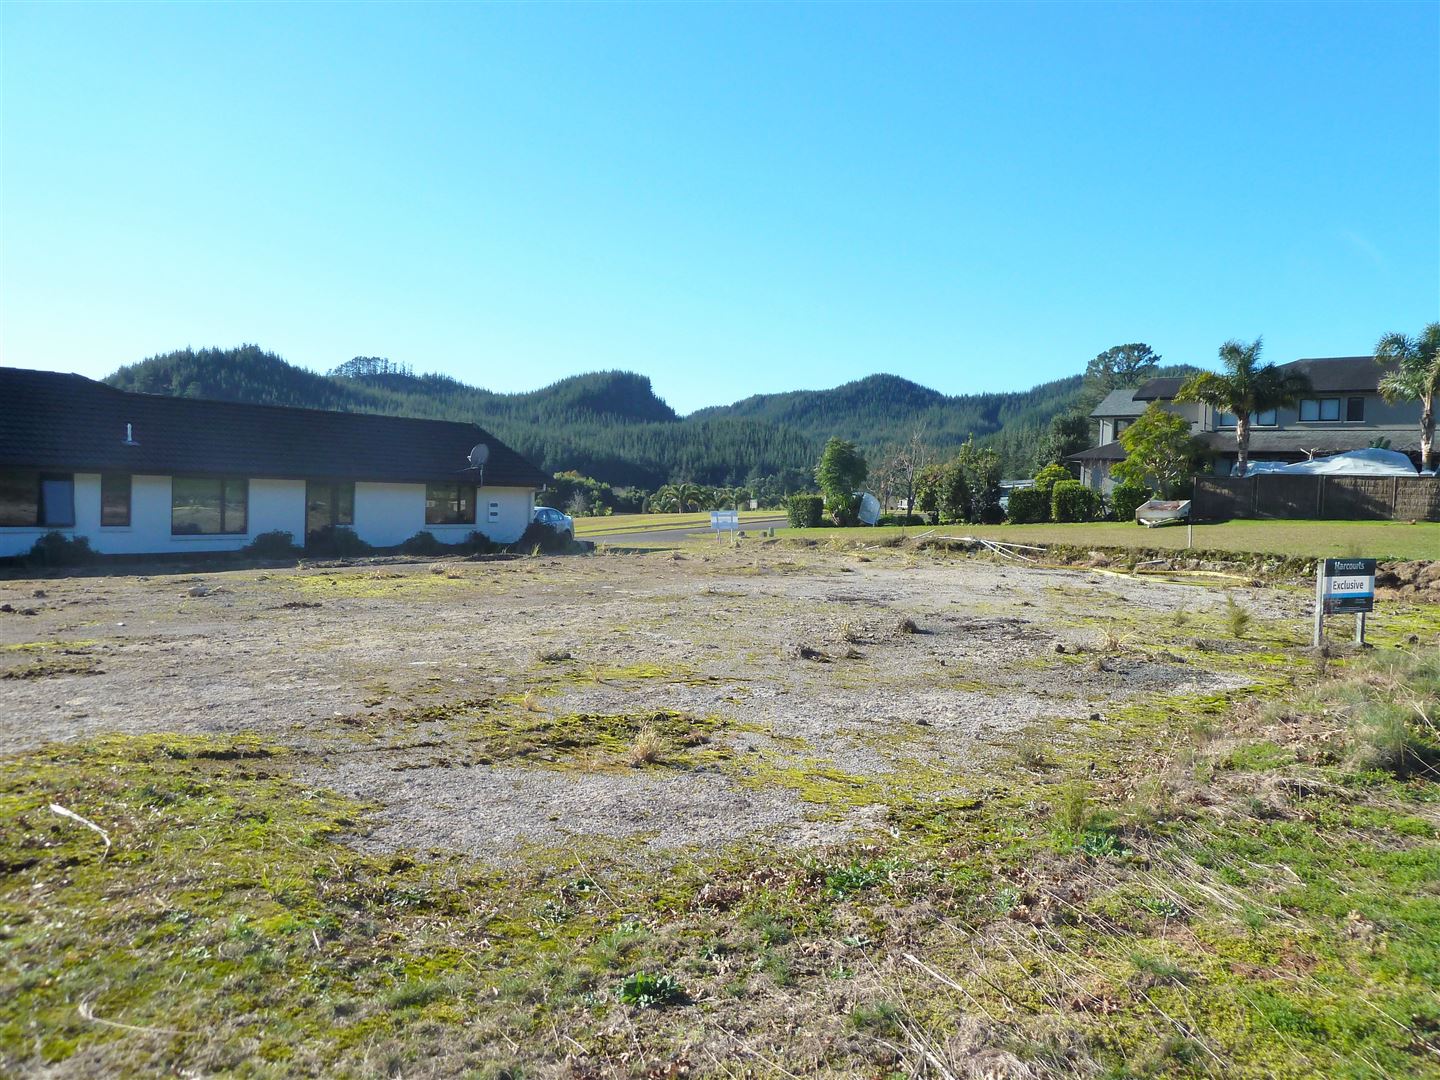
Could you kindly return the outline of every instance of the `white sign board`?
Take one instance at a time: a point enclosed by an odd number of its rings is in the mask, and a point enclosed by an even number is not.
[[[711,528],[716,531],[735,531],[739,529],[739,515],[738,510],[717,510],[710,512]]]

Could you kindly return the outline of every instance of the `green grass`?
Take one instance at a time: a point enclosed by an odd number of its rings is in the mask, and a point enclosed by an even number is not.
[[[1193,547],[1198,550],[1266,553],[1303,557],[1368,557],[1402,559],[1440,559],[1440,523],[1314,521],[1310,520],[1236,520],[1227,523],[1195,525]],[[981,537],[1017,543],[1054,544],[1077,546],[1183,549],[1187,547],[1187,527],[1173,526],[1148,529],[1127,522],[985,526],[958,524],[937,527],[935,533]],[[780,529],[776,534],[822,540],[830,538],[881,540],[903,534],[913,536],[930,530],[913,526],[906,529],[895,527],[838,529]]]
[[[602,517],[584,517],[575,519],[575,535],[580,538],[594,535],[633,532],[644,532],[656,530],[709,527],[711,515],[706,511],[693,513],[670,513],[617,515]],[[754,511],[740,511],[741,524],[751,521],[784,517],[784,510]]]

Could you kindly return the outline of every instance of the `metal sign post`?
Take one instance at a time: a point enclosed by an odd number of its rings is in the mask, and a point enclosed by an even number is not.
[[[1374,611],[1374,590],[1376,559],[1324,559],[1317,566],[1316,604],[1313,641],[1315,647],[1319,648],[1323,635],[1323,621],[1326,615],[1352,613],[1356,615],[1355,642],[1363,645],[1367,612]]]

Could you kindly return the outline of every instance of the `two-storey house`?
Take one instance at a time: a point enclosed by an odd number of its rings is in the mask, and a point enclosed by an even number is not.
[[[1270,410],[1251,417],[1250,460],[1289,463],[1382,444],[1407,455],[1419,466],[1419,401],[1385,402],[1377,387],[1386,369],[1369,356],[1302,359],[1280,366],[1306,375],[1312,391],[1294,406]],[[1189,420],[1192,432],[1210,453],[1215,475],[1231,475],[1237,457],[1235,417],[1199,403],[1181,403],[1174,400],[1184,378],[1154,378],[1138,387],[1113,391],[1090,413],[1100,426],[1097,445],[1070,458],[1080,465],[1082,482],[1106,493],[1115,486],[1110,469],[1126,457],[1120,435],[1152,402]]]

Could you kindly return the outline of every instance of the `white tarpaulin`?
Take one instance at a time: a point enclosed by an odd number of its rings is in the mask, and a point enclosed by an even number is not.
[[[1279,469],[1267,469],[1281,474],[1389,476],[1417,476],[1417,470],[1405,454],[1390,450],[1367,448],[1291,464]]]

